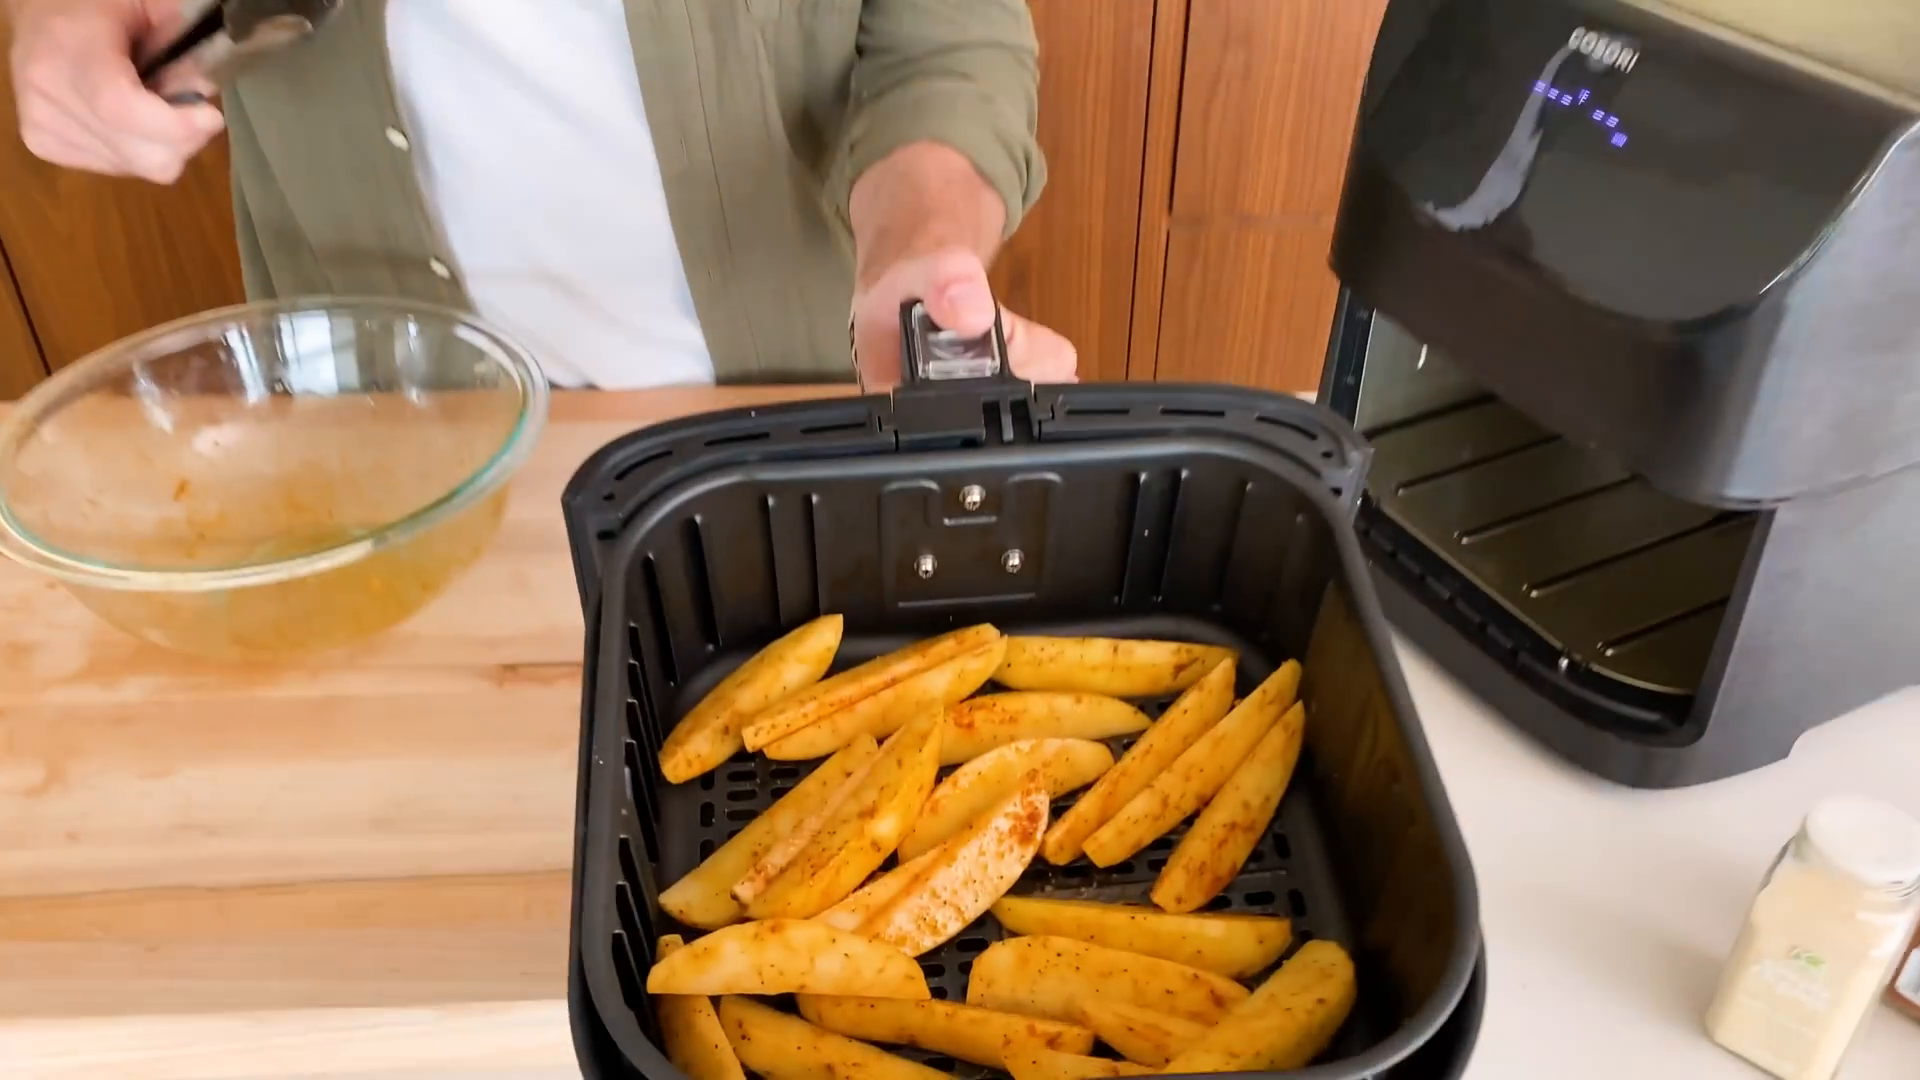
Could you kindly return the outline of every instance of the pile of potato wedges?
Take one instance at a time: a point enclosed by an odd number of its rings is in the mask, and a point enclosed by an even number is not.
[[[661,908],[700,937],[662,936],[647,982],[669,1058],[696,1080],[870,1076],[885,1080],[945,1075],[874,1044],[912,1047],[1033,1080],[1302,1068],[1326,1048],[1352,1008],[1357,987],[1351,958],[1336,943],[1310,939],[1256,987],[1245,985],[1285,956],[1294,936],[1286,917],[1201,911],[1230,885],[1268,830],[1299,758],[1305,722],[1298,664],[1290,661],[1236,702],[1236,653],[1218,646],[1154,640],[1010,636],[984,623],[943,634],[829,676],[845,624],[830,614],[787,633],[726,677],[668,735],[658,761],[669,783],[691,782],[747,750],[779,761],[823,760],[796,786],[658,896]],[[1008,894],[1036,858],[1061,866],[1083,857],[1103,868],[1122,863],[1191,819],[1148,893],[1152,906]],[[990,911],[1007,936],[973,957],[964,1002],[934,999],[917,958],[940,947]],[[1132,701],[1173,697],[1155,720]],[[1078,793],[1070,809],[1054,818],[1053,800]],[[1104,740],[1134,737],[1117,760]]]

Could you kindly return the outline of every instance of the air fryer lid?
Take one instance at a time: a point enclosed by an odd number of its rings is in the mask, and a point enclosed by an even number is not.
[[[1898,421],[1887,398],[1919,386],[1920,329],[1908,315],[1920,298],[1920,266],[1903,256],[1920,237],[1920,216],[1910,212],[1914,153],[1906,136],[1920,113],[1920,8],[1882,0],[1814,6],[1746,0],[1685,0],[1673,6],[1615,0],[1391,0],[1376,45],[1335,238],[1333,267],[1352,291],[1552,429],[1606,449],[1671,493],[1702,502],[1750,506],[1920,462],[1920,429]]]

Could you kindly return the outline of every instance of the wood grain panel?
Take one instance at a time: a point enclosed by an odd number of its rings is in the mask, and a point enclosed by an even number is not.
[[[0,400],[10,400],[18,397],[46,375],[46,367],[8,266],[3,245],[0,245]]]
[[[1030,6],[1041,48],[1042,75],[1039,140],[1048,159],[1049,177],[1045,195],[997,259],[991,276],[997,294],[1009,308],[1054,328],[1078,347],[1083,380],[1126,378],[1150,59],[1153,46],[1155,0],[1031,0]]]
[[[144,889],[73,896],[0,898],[0,1018],[61,1017],[302,1009],[381,1008],[561,998],[565,991],[571,875],[562,870],[538,874],[332,882],[241,888]]]
[[[20,141],[9,72],[0,73],[0,235],[48,365],[57,369],[102,345],[168,319],[240,300],[243,290],[238,265],[224,139],[203,152],[178,183],[166,187],[63,170],[36,159]],[[0,53],[11,43],[5,20],[0,18]]]
[[[1316,225],[1334,213],[1367,63],[1385,0],[1192,0],[1173,204],[1176,221],[1231,216],[1250,226]]]
[[[1153,380],[1157,363],[1177,139],[1179,133],[1189,0],[1159,0],[1155,13],[1141,197],[1137,233],[1131,329],[1128,344],[1127,376],[1136,380]]]
[[[1326,266],[1331,226],[1255,230],[1224,223],[1217,226],[1175,228],[1170,237],[1157,378],[1164,381],[1221,381],[1287,392],[1309,391],[1318,386],[1338,284]]]

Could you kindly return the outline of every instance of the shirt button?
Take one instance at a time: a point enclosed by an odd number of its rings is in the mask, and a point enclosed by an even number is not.
[[[402,131],[395,127],[386,127],[385,134],[387,141],[395,148],[402,151],[410,149],[410,140]]]
[[[435,275],[444,280],[452,280],[452,272],[448,264],[438,258],[430,258],[428,262],[429,268]]]

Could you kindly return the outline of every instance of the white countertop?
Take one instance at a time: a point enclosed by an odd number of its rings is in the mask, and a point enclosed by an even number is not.
[[[1765,1075],[1708,1041],[1700,1021],[1760,877],[1806,811],[1819,797],[1838,792],[1873,795],[1920,815],[1920,690],[1884,700],[1806,734],[1788,760],[1746,775],[1687,790],[1649,792],[1624,789],[1573,770],[1510,727],[1417,651],[1402,647],[1404,670],[1476,866],[1489,969],[1489,1006],[1466,1080],[1755,1080]],[[1843,1080],[1913,1080],[1920,1075],[1920,1024],[1883,1005],[1841,1073]]]

